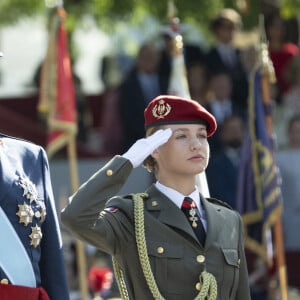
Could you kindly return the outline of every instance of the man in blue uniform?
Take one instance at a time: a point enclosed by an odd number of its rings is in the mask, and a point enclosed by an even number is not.
[[[39,146],[23,140],[7,136],[0,133],[0,241],[0,300],[20,299],[31,300],[65,300],[69,299],[62,249],[62,243],[50,178],[48,160],[44,150]]]

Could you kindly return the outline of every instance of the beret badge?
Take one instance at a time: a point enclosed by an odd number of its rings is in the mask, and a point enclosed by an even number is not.
[[[152,112],[153,117],[154,117],[158,119],[162,119],[166,117],[170,112],[171,110],[171,106],[162,99],[160,100],[159,100],[157,104],[153,107]]]

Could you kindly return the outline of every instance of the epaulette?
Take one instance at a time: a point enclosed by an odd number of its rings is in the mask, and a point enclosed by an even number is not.
[[[128,194],[124,196],[123,197],[123,198],[128,199],[132,199],[137,196],[139,196],[143,198],[144,200],[148,198],[150,196],[146,193],[130,193],[132,194]]]
[[[114,213],[119,211],[119,210],[126,214],[130,208],[134,205],[134,201],[136,197],[140,197],[144,200],[149,197],[149,195],[145,193],[138,193],[134,194],[129,194],[121,196],[115,196],[109,199],[106,204],[105,208],[103,210],[108,213]]]
[[[232,210],[234,209],[227,203],[218,199],[214,198],[206,198],[208,201],[214,204],[223,206]]]
[[[7,135],[2,133],[1,132],[0,139],[2,135],[2,137],[8,138],[19,141],[24,142],[26,142],[33,145],[39,146],[39,145],[29,140],[24,139],[20,137]]]

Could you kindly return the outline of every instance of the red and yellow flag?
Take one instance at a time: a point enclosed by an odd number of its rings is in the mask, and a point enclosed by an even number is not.
[[[75,95],[71,63],[68,48],[67,34],[65,26],[65,22],[66,14],[63,8],[56,8],[50,19],[49,36],[48,47],[45,59],[41,71],[41,76],[40,95],[38,107],[39,112],[46,118],[48,132],[46,150],[50,158],[56,152],[67,144],[68,140],[76,135],[77,129],[77,121]]]

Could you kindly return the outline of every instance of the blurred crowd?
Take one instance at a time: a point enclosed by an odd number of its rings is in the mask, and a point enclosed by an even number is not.
[[[216,118],[218,125],[217,133],[209,140],[211,151],[211,159],[206,173],[211,196],[225,200],[235,209],[238,171],[241,156],[240,151],[247,129],[249,82],[250,74],[257,62],[257,44],[240,50],[234,43],[236,34],[242,29],[242,23],[240,15],[232,9],[224,9],[212,20],[209,27],[214,38],[214,43],[207,49],[192,43],[185,43],[183,49],[188,85],[191,98],[207,108]],[[300,281],[297,272],[300,265],[300,239],[296,229],[300,227],[300,200],[299,195],[300,167],[300,53],[298,45],[288,40],[288,30],[285,20],[275,11],[265,16],[264,21],[270,56],[278,81],[270,86],[273,117],[273,128],[276,139],[276,159],[281,173],[283,198],[284,202],[283,223],[284,244],[287,255],[289,285],[300,290]],[[168,93],[168,85],[171,74],[172,54],[172,33],[164,28],[159,34],[162,47],[158,47],[150,41],[141,45],[135,58],[131,59],[127,69],[123,68],[118,57],[108,56],[104,57],[101,66],[101,79],[105,87],[103,94],[104,101],[100,126],[102,151],[107,156],[124,153],[136,140],[144,136],[143,112],[149,101],[158,95]],[[268,288],[264,282],[267,271],[257,262],[251,273],[252,299],[267,299]],[[87,144],[90,116],[78,89],[79,139]],[[96,276],[96,266],[111,269],[110,259],[93,249],[91,256],[93,260],[89,265],[94,268],[92,273]],[[100,298],[107,299],[113,294],[104,289],[101,293],[97,291],[92,292]],[[108,270],[108,286],[111,291],[117,290]],[[97,286],[94,281],[90,288]],[[278,299],[275,295],[272,299]]]

